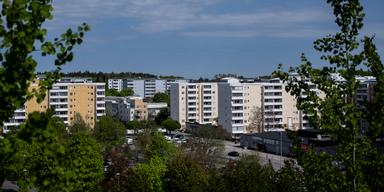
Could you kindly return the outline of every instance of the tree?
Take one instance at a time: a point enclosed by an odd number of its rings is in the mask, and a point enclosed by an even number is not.
[[[161,124],[161,126],[167,130],[167,131],[171,132],[172,131],[176,131],[174,130],[180,129],[181,126],[179,122],[169,118],[169,119],[164,120]]]
[[[103,176],[102,163],[103,163],[99,145],[85,132],[80,132],[73,134],[68,134],[65,130],[65,124],[58,118],[52,117],[53,112],[49,111],[46,113],[38,113],[36,112],[29,114],[26,124],[21,126],[20,129],[13,131],[0,140],[0,181],[2,184],[5,179],[16,181],[22,192],[32,188],[36,188],[42,191],[76,191],[93,190]]]
[[[249,126],[247,128],[247,132],[258,132],[258,133],[263,131],[263,120],[264,120],[263,116],[263,112],[261,108],[259,107],[252,107],[251,112],[251,116],[249,122],[250,120]]]
[[[170,114],[169,110],[168,108],[164,108],[160,110],[158,114],[157,114],[155,118],[155,122],[159,125],[161,125],[162,122],[169,118]]]
[[[260,165],[259,161],[258,161],[257,157],[253,156],[243,156],[240,160],[226,166],[226,169],[224,174],[224,178],[227,185],[227,189],[230,191],[245,192],[266,192],[275,191],[275,185],[274,178],[275,173],[273,169],[271,164],[264,166]]]
[[[105,96],[120,96],[120,92],[116,89],[108,89],[105,94],[107,95]]]
[[[204,125],[192,130],[190,137],[187,142],[181,146],[186,156],[201,164],[201,166],[208,169],[212,169],[216,168],[216,165],[222,163],[223,158],[221,158],[224,150],[224,145],[223,140],[231,138],[230,134],[226,131],[220,127],[209,125]]]
[[[123,89],[120,91],[119,91],[116,89],[108,89],[106,92],[106,96],[113,96],[122,97],[126,97],[134,95],[134,91],[132,89],[128,88],[129,89]]]
[[[160,157],[153,157],[147,162],[149,163],[144,163],[136,165],[130,187],[128,191],[147,192],[160,192],[164,191],[163,188],[163,178],[166,171],[166,166]]]
[[[129,88],[125,89],[123,89],[120,91],[120,95],[124,97],[126,97],[134,95],[134,93],[133,89]]]
[[[163,102],[168,104],[169,106],[170,102],[170,98],[169,94],[161,92],[159,92],[155,94],[152,101],[155,102]]]
[[[119,121],[109,116],[102,116],[96,124],[93,134],[96,140],[103,146],[104,150],[109,151],[112,147],[119,146],[123,145],[125,141],[126,137],[126,129],[124,125]]]
[[[196,162],[191,159],[187,157],[179,156],[171,161],[167,166],[167,170],[165,174],[165,187],[166,191],[172,192],[173,191],[177,192],[181,191],[186,192],[205,191],[207,187],[208,181],[208,176],[204,169]]]
[[[165,162],[167,162],[172,159],[177,155],[177,150],[175,146],[171,143],[168,142],[161,133],[154,132],[151,139],[151,143],[145,148],[145,154],[147,159],[150,159],[156,156],[161,158]]]
[[[0,125],[6,120],[12,116],[15,110],[23,105],[26,100],[30,99],[35,95],[38,101],[42,101],[47,91],[60,76],[61,67],[66,63],[72,60],[74,55],[72,51],[75,45],[82,43],[83,34],[90,29],[86,24],[78,27],[78,31],[74,32],[69,28],[60,38],[56,38],[52,41],[46,40],[47,29],[42,27],[45,21],[52,19],[52,0],[44,0],[40,1],[32,0],[24,0],[22,1],[1,1],[2,10],[0,14],[0,48],[0,60],[1,64],[0,69],[0,88],[0,110]],[[31,82],[36,80],[35,70],[38,62],[33,58],[39,53],[43,56],[54,55],[54,64],[56,68],[54,71],[45,73],[45,78],[39,81],[40,89],[28,90]]]
[[[358,0],[326,0],[332,6],[336,24],[340,28],[340,32],[315,41],[313,46],[317,51],[325,53],[320,59],[330,62],[330,66],[317,69],[313,68],[311,63],[303,54],[301,58],[303,63],[301,66],[289,69],[289,72],[296,72],[297,76],[291,76],[280,68],[275,74],[287,83],[286,90],[297,98],[297,107],[308,115],[312,127],[319,129],[331,135],[332,139],[339,143],[338,151],[335,156],[324,153],[317,154],[312,151],[304,152],[297,150],[298,161],[304,171],[306,185],[309,190],[324,191],[379,191],[384,188],[384,183],[378,179],[384,177],[384,155],[376,146],[377,140],[382,138],[384,134],[384,86],[384,67],[376,50],[372,37],[365,37],[361,40],[358,40],[363,24],[364,15],[363,8]],[[363,106],[357,104],[356,95],[360,82],[355,78],[364,67],[376,78],[376,83],[373,87],[374,92],[372,101],[366,101]],[[325,94],[324,98],[319,97],[315,92],[311,90],[308,81],[314,83]],[[331,76],[336,73],[343,78],[343,82],[337,81]],[[360,127],[362,120],[369,125],[366,129]],[[308,97],[300,97],[303,92],[307,93]]]

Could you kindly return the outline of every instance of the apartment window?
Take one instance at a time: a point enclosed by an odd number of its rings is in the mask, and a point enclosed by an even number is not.
[[[203,88],[211,88],[211,85],[203,85]]]

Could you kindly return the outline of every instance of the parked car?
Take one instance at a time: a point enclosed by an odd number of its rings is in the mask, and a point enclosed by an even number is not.
[[[228,156],[237,157],[240,155],[239,152],[235,151],[232,151],[228,153]]]

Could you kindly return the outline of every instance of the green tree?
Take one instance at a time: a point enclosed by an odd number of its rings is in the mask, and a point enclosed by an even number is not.
[[[174,131],[178,129],[180,129],[181,126],[179,122],[169,118],[169,119],[164,120],[161,124],[162,127],[169,131],[169,132]]]
[[[110,116],[102,116],[96,124],[95,128],[94,129],[93,134],[95,138],[104,148],[104,150],[109,151],[112,147],[119,146],[123,145],[125,141],[126,135],[126,129],[124,125],[124,124]]]
[[[161,158],[157,157],[153,157],[146,163],[139,164],[135,166],[133,177],[131,180],[130,191],[145,192],[160,192],[164,191],[163,188],[163,181],[164,175],[166,171],[166,166]]]
[[[171,143],[168,142],[161,133],[159,133],[155,132],[152,136],[151,141],[151,143],[146,147],[145,152],[147,158],[149,159],[156,156],[159,157],[160,157],[166,162],[174,158],[177,154],[177,150],[175,146]]]
[[[106,92],[106,96],[110,96],[125,97],[134,95],[134,91],[132,89],[128,88],[129,89],[124,89],[120,91],[119,91],[116,89],[108,89]]]
[[[207,189],[208,181],[208,175],[205,171],[200,165],[200,164],[187,157],[183,157],[179,156],[171,161],[168,165],[167,170],[165,174],[165,187],[166,191],[175,192],[183,191],[184,192],[189,192],[204,191]]]
[[[296,68],[292,68],[288,71],[298,73],[293,77],[281,69],[274,73],[287,83],[286,90],[297,98],[297,107],[308,115],[311,125],[315,128],[330,134],[332,138],[340,144],[335,157],[324,153],[317,154],[312,151],[304,152],[297,150],[298,161],[304,171],[306,183],[309,191],[378,191],[384,188],[384,183],[378,179],[384,177],[384,156],[375,145],[377,140],[384,135],[384,86],[384,68],[373,42],[373,37],[364,37],[361,41],[359,32],[363,26],[364,13],[363,8],[358,0],[326,0],[332,6],[336,24],[340,28],[340,32],[315,41],[313,46],[317,51],[325,53],[320,59],[330,62],[330,66],[319,69],[313,68],[311,62],[302,54],[302,59],[303,64]],[[376,79],[376,83],[373,87],[374,91],[374,100],[366,101],[362,106],[357,104],[356,95],[360,82],[355,78],[365,67]],[[308,80],[314,83],[326,95],[321,99],[310,87]],[[340,83],[330,77],[336,72],[346,81]],[[363,121],[369,124],[368,128],[359,127]],[[300,96],[303,92],[308,93],[307,97]]]
[[[120,92],[116,89],[110,89],[106,90],[106,94],[105,92],[106,96],[120,96]]]
[[[129,89],[124,89],[120,91],[120,95],[124,97],[130,96],[134,95],[134,91],[132,89],[128,88]]]
[[[1,184],[5,179],[16,181],[22,192],[32,188],[36,188],[42,191],[76,191],[93,190],[103,176],[102,163],[102,158],[99,147],[95,140],[85,133],[81,132],[73,134],[68,134],[65,130],[65,125],[60,119],[52,116],[52,111],[45,113],[34,112],[29,115],[26,124],[21,126],[20,129],[13,131],[0,140],[0,180]]]
[[[0,60],[1,64],[0,69],[0,96],[0,125],[6,120],[12,116],[15,110],[23,105],[25,101],[35,95],[38,101],[42,101],[47,91],[60,76],[60,71],[62,66],[73,59],[73,49],[76,44],[81,44],[84,32],[90,30],[86,23],[78,27],[78,31],[74,32],[69,28],[60,38],[56,38],[52,41],[46,40],[47,29],[42,27],[45,21],[52,19],[52,0],[23,0],[21,1],[1,1],[2,9],[0,15]],[[33,58],[38,54],[45,56],[52,55],[54,58],[55,71],[45,73],[45,78],[39,82],[39,89],[32,90],[28,90],[30,83],[36,79],[35,70],[38,62]]]
[[[170,102],[170,98],[169,94],[161,92],[159,92],[155,94],[153,98],[153,102],[163,102],[168,104],[169,106]]]
[[[225,182],[229,191],[244,192],[265,192],[276,191],[275,186],[275,173],[271,165],[263,166],[258,161],[257,157],[253,156],[244,156],[238,161],[234,162],[231,164],[227,165],[224,175]]]
[[[169,110],[168,108],[165,108],[161,109],[157,115],[156,114],[155,121],[157,125],[161,125],[162,122],[169,118],[170,114]]]

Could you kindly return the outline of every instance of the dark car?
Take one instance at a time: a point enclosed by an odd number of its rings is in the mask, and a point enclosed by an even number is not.
[[[235,151],[232,151],[228,153],[228,156],[237,157],[239,156],[239,152]]]

